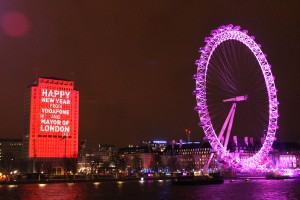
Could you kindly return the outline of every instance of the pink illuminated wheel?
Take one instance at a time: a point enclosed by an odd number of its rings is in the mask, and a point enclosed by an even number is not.
[[[261,45],[256,43],[253,36],[248,36],[248,31],[242,29],[238,26],[231,25],[221,26],[218,29],[211,31],[211,36],[205,38],[206,45],[198,50],[201,54],[200,59],[196,61],[197,68],[197,72],[194,76],[196,83],[196,90],[193,92],[196,97],[197,105],[195,108],[199,115],[200,121],[199,125],[202,127],[206,137],[216,154],[221,158],[234,165],[244,167],[242,168],[256,167],[262,164],[272,146],[277,128],[278,110],[277,91],[275,87],[274,78],[271,71],[271,67],[268,63],[266,56],[261,49]],[[229,149],[230,139],[226,131],[240,140],[244,143],[244,147],[238,147],[241,149]],[[245,154],[245,146],[249,147],[248,150],[249,154]],[[260,146],[254,143],[259,140],[261,142]]]

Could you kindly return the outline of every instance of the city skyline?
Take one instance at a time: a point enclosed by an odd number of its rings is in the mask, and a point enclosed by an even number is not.
[[[192,76],[196,73],[197,66],[193,63],[200,57],[199,47],[204,46],[204,38],[210,35],[210,31],[222,25],[231,24],[238,25],[256,37],[256,42],[262,44],[262,49],[271,65],[278,91],[279,107],[279,129],[276,134],[277,140],[300,140],[297,123],[299,119],[299,105],[297,104],[299,93],[299,44],[300,29],[299,24],[300,3],[296,0],[283,3],[270,1],[260,2],[227,2],[211,3],[189,2],[184,4],[172,1],[157,2],[111,3],[92,2],[88,4],[77,2],[60,1],[21,3],[13,0],[0,2],[0,13],[1,25],[0,29],[1,89],[2,98],[0,100],[2,111],[0,115],[0,138],[23,138],[23,117],[25,88],[35,77],[56,77],[75,81],[75,86],[80,92],[80,113],[79,136],[81,140],[86,139],[92,145],[108,143],[122,146],[132,143],[136,144],[143,140],[164,139],[162,140],[182,139],[187,140],[185,128],[191,129],[191,140],[200,140],[204,135],[198,124],[199,118],[194,109],[196,101],[192,93],[196,86]]]

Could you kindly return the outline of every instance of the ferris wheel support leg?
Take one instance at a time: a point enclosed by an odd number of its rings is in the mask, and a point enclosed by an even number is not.
[[[227,145],[228,145],[229,138],[231,131],[232,126],[235,112],[236,107],[236,103],[233,103],[233,107],[232,105],[233,110],[231,116],[229,124],[227,131],[225,140],[224,144],[224,148],[227,149]]]
[[[206,175],[208,174],[208,171],[209,165],[214,155],[214,153],[210,153],[209,159],[208,160],[206,164],[204,165],[203,170],[203,174]]]
[[[234,104],[236,103],[234,103],[231,108],[229,114],[228,114],[224,123],[220,132],[219,137],[218,135],[218,140],[220,141],[224,134],[224,132],[232,115],[233,110],[235,109],[235,105]]]

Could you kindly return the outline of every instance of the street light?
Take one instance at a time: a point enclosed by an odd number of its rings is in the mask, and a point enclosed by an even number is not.
[[[68,135],[66,134],[68,133],[63,133],[63,135],[61,139],[62,140],[64,140],[65,141],[64,154],[65,152],[64,159],[64,175],[66,176],[67,175],[66,172],[66,167],[67,169],[66,165],[66,139]]]
[[[34,153],[33,166],[32,165],[33,169],[33,173],[36,173],[36,165],[35,167],[36,163],[36,139],[35,138],[33,139],[34,145]]]

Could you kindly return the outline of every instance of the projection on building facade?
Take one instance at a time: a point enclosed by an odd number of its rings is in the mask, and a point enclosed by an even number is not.
[[[25,98],[25,136],[27,140],[28,151],[26,155],[30,158],[62,158],[66,157],[68,158],[77,157],[78,153],[78,148],[79,98],[79,92],[74,89],[74,82],[72,81],[43,78],[38,78],[36,83],[28,88],[27,94]],[[26,127],[26,115],[28,123]]]

